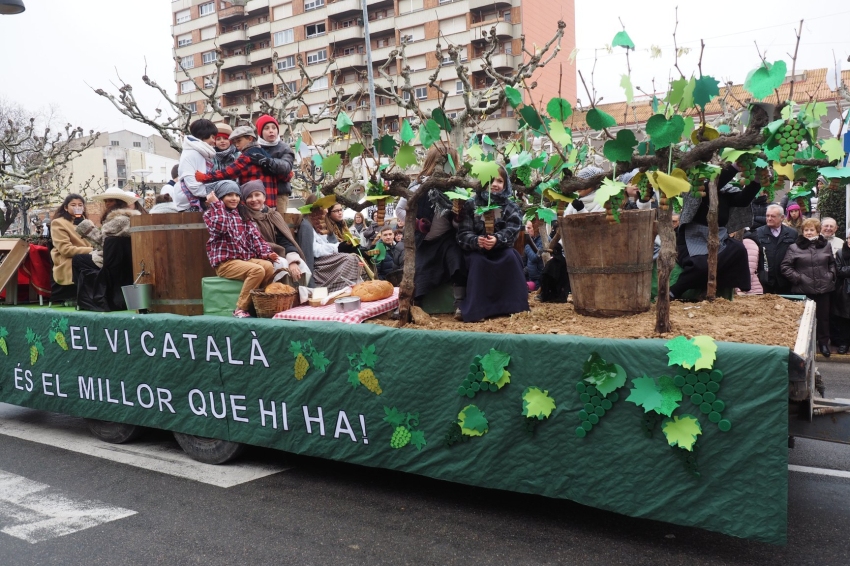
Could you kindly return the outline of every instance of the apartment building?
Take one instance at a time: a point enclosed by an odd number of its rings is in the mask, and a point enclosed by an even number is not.
[[[312,113],[318,113],[326,102],[334,105],[340,86],[350,95],[361,87],[367,64],[361,0],[248,0],[244,6],[221,0],[176,0],[172,1],[174,49],[182,67],[175,69],[179,100],[193,105],[193,111],[204,112],[204,97],[195,84],[212,85],[218,46],[225,57],[219,90],[222,105],[246,116],[259,109],[254,88],[259,87],[259,96],[270,100],[285,88],[295,89],[300,86],[296,57],[299,53],[314,77],[324,70],[330,57],[335,60],[327,75],[317,78],[304,100]],[[492,61],[498,71],[514,68],[523,60],[520,36],[525,35],[527,50],[545,44],[556,31],[556,22],[562,18],[567,24],[559,58],[545,71],[538,72],[535,98],[547,100],[559,92],[557,62],[566,61],[575,44],[574,0],[562,0],[556,4],[542,0],[366,0],[373,64],[377,84],[386,84],[376,70],[387,62],[390,52],[404,41],[416,97],[425,110],[438,106],[439,91],[428,87],[429,77],[440,67],[440,85],[451,93],[460,93],[462,86],[449,59],[438,60],[434,51],[438,40],[444,49],[450,43],[461,47],[462,59],[469,68],[473,88],[486,90],[491,82],[483,73],[485,36],[494,27],[500,44]],[[379,130],[396,132],[406,113],[388,98],[380,97],[376,101]],[[517,122],[512,110],[507,108],[489,118],[484,128],[488,133],[517,132]],[[369,99],[365,97],[348,103],[345,109],[357,125],[369,121]],[[308,142],[323,143],[333,134],[333,122],[329,121],[309,126]],[[575,73],[565,72],[560,87],[561,95],[574,102],[576,94]],[[448,98],[446,110],[450,116],[463,108],[462,98],[455,94]],[[282,81],[274,74],[272,54],[276,52]],[[399,75],[400,63],[390,67],[389,75]]]

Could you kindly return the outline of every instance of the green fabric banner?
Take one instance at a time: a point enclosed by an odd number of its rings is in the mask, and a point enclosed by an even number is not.
[[[566,499],[616,512],[780,544],[786,541],[787,497],[787,348],[718,343],[714,367],[724,374],[716,397],[726,404],[721,416],[733,426],[725,432],[685,395],[674,415],[692,414],[702,426],[693,452],[697,463],[683,464],[691,453],[669,445],[660,425],[647,437],[645,410],[628,400],[632,378],[674,376],[663,340],[604,340],[570,336],[488,334],[395,329],[380,326],[161,315],[104,315],[12,308],[0,310],[0,401],[76,416],[129,423],[240,442],[364,465],[404,471],[454,482]],[[629,381],[605,400],[615,400],[583,438],[578,431],[585,406],[576,385],[583,380],[582,366],[593,351],[624,369]],[[523,393],[531,386],[547,392],[556,405],[549,418],[538,420],[523,416]],[[546,395],[528,403],[528,413],[547,412]],[[506,367],[496,354],[475,365],[475,356],[486,356],[493,349],[511,355]],[[498,385],[474,380],[503,370]],[[447,446],[446,434],[463,440]]]

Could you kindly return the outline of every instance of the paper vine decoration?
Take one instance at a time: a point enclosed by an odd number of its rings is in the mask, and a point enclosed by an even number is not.
[[[466,377],[458,388],[459,395],[472,398],[480,391],[487,391],[496,392],[502,388],[510,382],[510,373],[504,368],[510,363],[510,354],[492,349],[484,356],[476,355],[469,367],[469,371]]]
[[[390,407],[384,406],[385,417],[382,419],[393,427],[393,431],[390,443],[391,448],[396,449],[400,449],[410,444],[421,450],[426,444],[424,432],[415,428],[419,426],[419,413],[415,414],[400,412],[394,407]]]
[[[8,330],[4,327],[0,327],[0,349],[4,354],[4,355],[8,356],[8,346],[5,338],[9,335]]]
[[[311,361],[315,368],[324,373],[327,367],[331,362],[323,353],[315,349],[311,338],[304,342],[296,341],[291,341],[289,350],[295,358],[293,370],[295,379],[300,381],[304,378],[309,370]]]
[[[44,355],[44,349],[40,335],[36,334],[31,328],[27,328],[26,333],[26,340],[30,347],[30,359],[31,365],[34,365],[40,356]]]
[[[710,369],[713,365],[716,358],[716,353],[717,347],[712,337],[708,336],[697,336],[689,340],[684,336],[679,336],[668,341],[665,345],[669,350],[668,354],[669,366],[680,365],[686,369]]]
[[[63,351],[68,351],[68,346],[66,340],[65,333],[68,332],[68,320],[65,316],[60,318],[54,318],[51,322],[50,329],[48,335],[49,342],[53,343],[55,342]]]
[[[576,435],[580,438],[585,437],[613,405],[620,398],[616,390],[624,385],[627,377],[624,369],[617,364],[606,362],[598,353],[593,352],[583,365],[583,381],[577,382],[576,389],[583,404],[583,408],[579,411],[580,425],[576,430]]]
[[[538,387],[534,386],[530,386],[523,391],[522,398],[522,413],[526,418],[526,429],[529,433],[533,434],[537,424],[544,420],[549,418],[556,407],[556,400],[550,396],[548,390],[542,390]]]
[[[476,405],[467,405],[458,413],[458,424],[460,425],[462,434],[469,436],[482,436],[488,432],[489,428],[489,424],[484,412],[479,409]]]
[[[697,439],[697,436],[702,434],[702,428],[697,418],[689,414],[685,414],[681,416],[675,416],[665,419],[662,424],[662,430],[670,446],[677,446],[685,450],[691,451]]]
[[[376,346],[372,344],[363,347],[359,353],[349,354],[347,355],[351,367],[348,371],[348,381],[355,389],[361,384],[374,394],[379,395],[383,392],[378,380],[373,371],[378,358],[375,352]]]

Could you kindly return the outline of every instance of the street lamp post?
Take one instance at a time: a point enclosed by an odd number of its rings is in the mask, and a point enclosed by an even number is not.
[[[12,15],[21,13],[25,11],[25,7],[22,0],[0,0],[0,15]]]
[[[145,184],[145,177],[151,174],[153,172],[150,170],[145,170],[142,169],[138,170],[132,170],[132,174],[141,176],[141,183],[140,185],[141,195],[143,198],[147,187]]]
[[[28,218],[28,210],[35,200],[25,195],[31,192],[32,187],[28,185],[15,185],[12,189],[20,194],[20,198],[18,202],[22,219],[22,227],[23,235],[26,236],[30,235],[30,230]]]

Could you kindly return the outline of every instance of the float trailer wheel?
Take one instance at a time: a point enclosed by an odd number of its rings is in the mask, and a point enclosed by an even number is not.
[[[243,444],[217,439],[211,439],[182,433],[174,432],[174,436],[181,448],[193,459],[208,464],[223,464],[239,456],[245,448]]]
[[[136,425],[106,421],[91,419],[86,419],[87,424],[90,431],[93,435],[104,442],[116,444],[122,444],[137,439],[143,432],[143,427]]]

